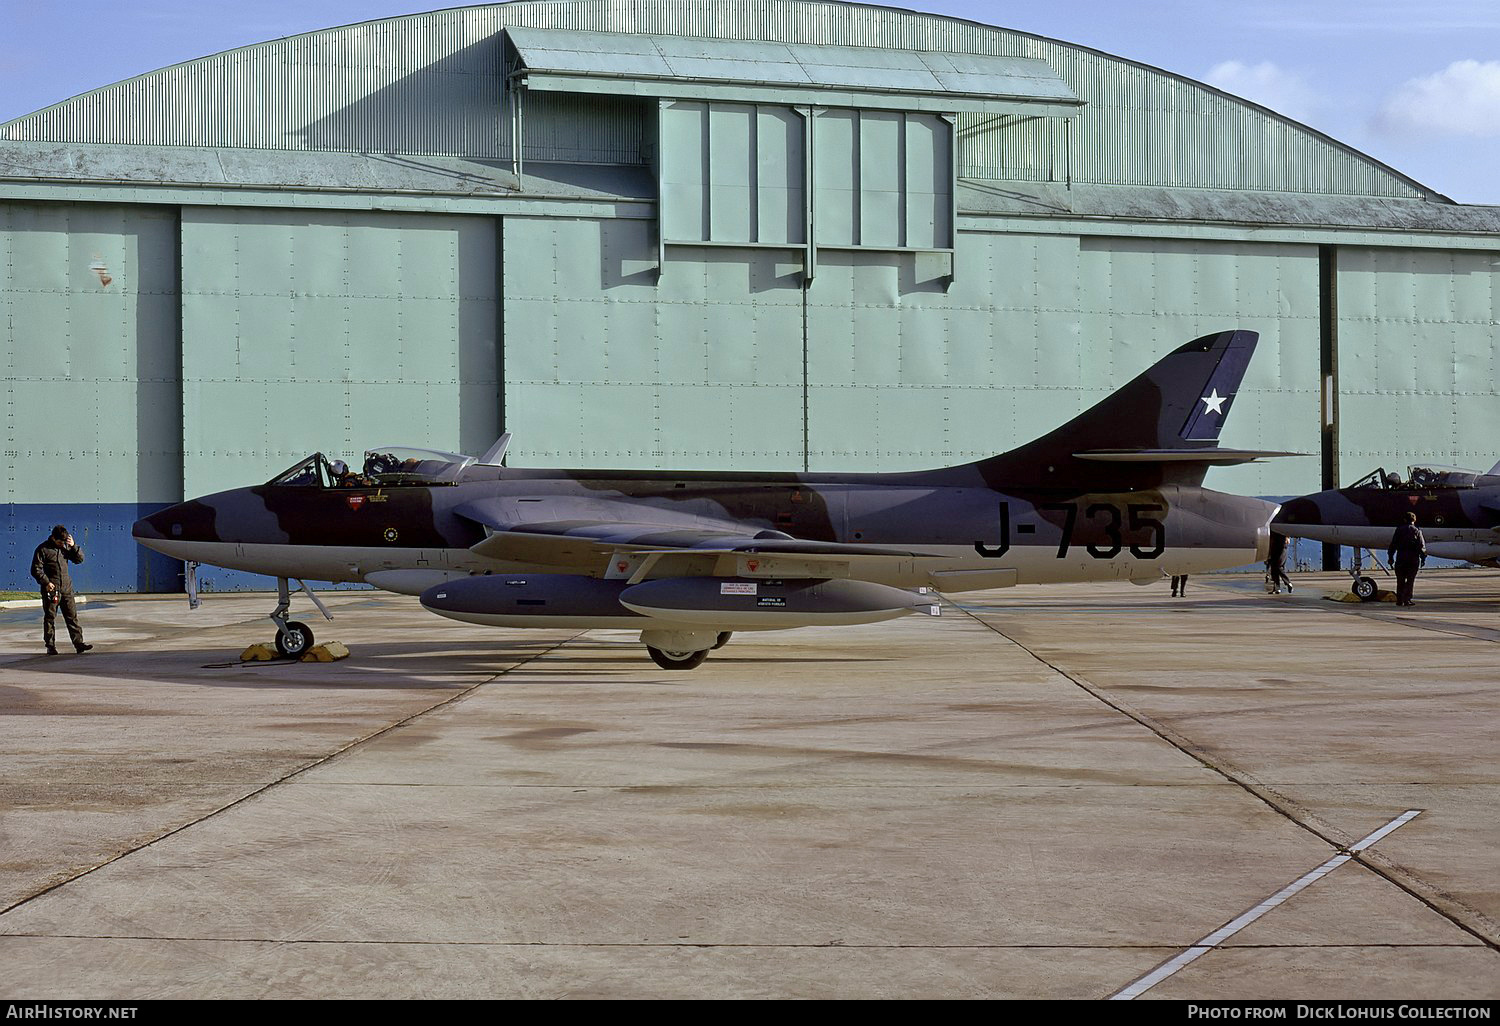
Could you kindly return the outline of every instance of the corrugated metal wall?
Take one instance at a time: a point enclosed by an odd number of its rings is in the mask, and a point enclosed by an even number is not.
[[[141,515],[181,499],[181,426],[178,396],[176,211],[168,208],[90,204],[0,203],[0,326],[5,341],[4,476],[4,560],[0,588],[35,588],[28,575],[32,550],[59,521],[74,529],[88,560],[74,575],[82,589],[128,590],[175,584],[176,567],[138,548],[130,537],[130,525]]]
[[[1087,104],[1071,126],[1058,119],[1016,119],[972,114],[959,116],[960,177],[976,179],[1014,179],[1179,188],[1218,189],[1417,198],[1431,193],[1374,161],[1315,132],[1202,85],[1098,53],[1050,41],[1018,38],[1018,54],[1047,60]]]
[[[339,27],[265,42],[165,68],[84,94],[12,123],[8,138],[125,142],[150,145],[209,145],[280,149],[316,149],[499,156],[500,41],[493,12],[487,8],[451,10]]]
[[[183,427],[185,491],[196,495],[264,480],[311,452],[356,457],[371,445],[404,444],[478,453],[498,436],[498,291],[496,222],[491,218],[383,213],[316,214],[248,208],[185,208],[182,220]]]
[[[960,175],[984,179],[1058,179],[1068,172],[1079,182],[1410,197],[1425,195],[1419,186],[1378,162],[1298,125],[1186,79],[1078,46],[997,28],[908,11],[801,0],[543,0],[445,10],[334,28],[246,47],[157,71],[82,95],[9,123],[2,131],[7,138],[465,155],[493,159],[508,156],[508,119],[500,114],[501,68],[500,28],[508,25],[964,52],[1046,60],[1087,104],[1072,128],[1071,146],[1060,143],[1058,123],[968,115],[960,121]],[[628,151],[629,121],[586,106],[564,133],[565,150],[602,155]],[[548,159],[543,139],[531,159]]]
[[[648,161],[648,120],[655,115],[655,105],[636,98],[620,98],[586,94],[531,92],[525,97],[524,134],[526,138],[525,161],[579,164],[608,164],[645,165]],[[501,132],[501,154],[508,158],[510,153],[511,121],[505,116]]]
[[[1500,458],[1500,388],[1497,384],[1497,326],[1500,322],[1500,253],[1354,248],[1338,250],[1338,331],[1340,484],[1349,484],[1377,465],[1400,471],[1412,464],[1440,463],[1486,470]]]

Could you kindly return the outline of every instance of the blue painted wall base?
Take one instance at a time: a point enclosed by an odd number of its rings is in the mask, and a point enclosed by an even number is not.
[[[167,507],[168,503],[5,504],[5,566],[0,572],[0,590],[36,591],[36,582],[29,574],[35,547],[47,539],[55,525],[62,524],[70,530],[85,553],[85,563],[69,568],[77,590],[84,594],[119,592],[181,592],[184,586],[182,564],[136,544],[131,532],[134,521]]]
[[[29,572],[34,551],[58,523],[68,528],[83,549],[86,562],[69,568],[76,588],[82,594],[133,593],[182,593],[185,587],[183,563],[140,546],[131,534],[134,521],[172,505],[168,503],[84,503],[76,504],[7,504],[3,507],[6,561],[0,573],[0,591],[35,591],[37,586]],[[277,583],[273,577],[206,566],[199,569],[200,590],[205,592],[274,591]],[[368,584],[334,584],[307,582],[317,590],[368,590]]]

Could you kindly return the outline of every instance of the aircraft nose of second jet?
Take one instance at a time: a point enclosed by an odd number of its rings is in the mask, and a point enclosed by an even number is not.
[[[1272,521],[1272,527],[1279,524],[1292,525],[1320,524],[1323,520],[1317,494],[1290,499],[1283,503],[1280,510]]]

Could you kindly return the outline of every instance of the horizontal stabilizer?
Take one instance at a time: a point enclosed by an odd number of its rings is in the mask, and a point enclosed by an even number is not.
[[[1244,464],[1267,458],[1306,456],[1310,454],[1296,452],[1230,449],[1213,447],[1188,449],[1104,449],[1079,452],[1072,454],[1076,459],[1103,462],[1148,463],[1194,463],[1214,466]]]

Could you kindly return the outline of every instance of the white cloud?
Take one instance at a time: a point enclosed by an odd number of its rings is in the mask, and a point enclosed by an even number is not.
[[[1316,94],[1297,74],[1270,62],[1252,64],[1231,60],[1217,65],[1209,71],[1205,79],[1208,83],[1228,92],[1265,106],[1287,117],[1300,121],[1308,121],[1314,114],[1318,105]]]
[[[1376,127],[1390,134],[1429,134],[1479,136],[1500,136],[1500,61],[1461,60],[1432,75],[1408,80],[1387,99],[1376,120]]]

